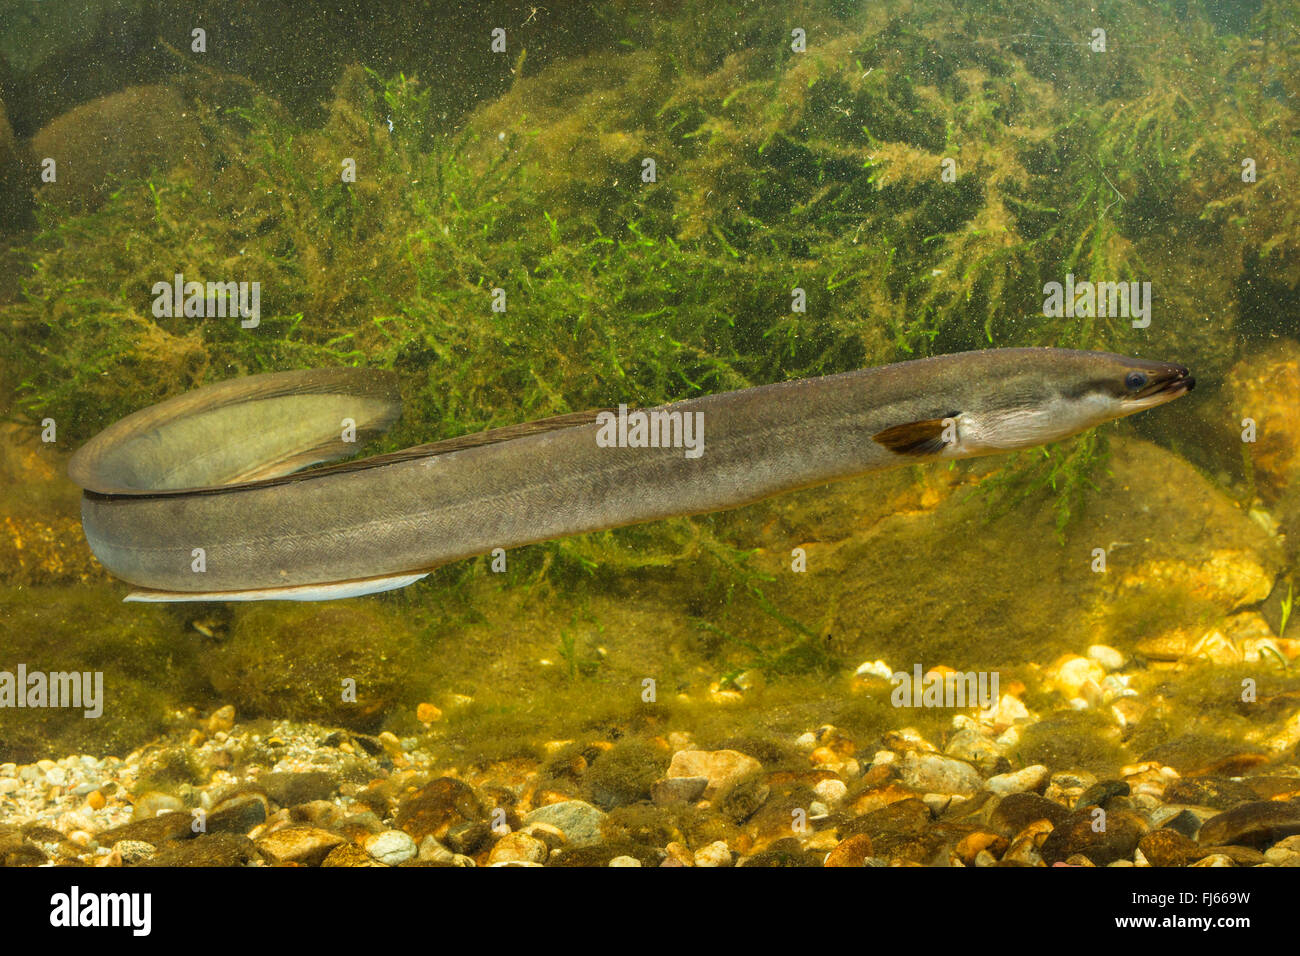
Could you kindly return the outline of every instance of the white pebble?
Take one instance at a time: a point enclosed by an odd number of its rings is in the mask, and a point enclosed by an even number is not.
[[[696,851],[694,855],[694,862],[697,867],[719,867],[730,866],[732,859],[730,850],[724,841],[716,841]]]
[[[1108,645],[1096,644],[1088,647],[1087,656],[1099,664],[1108,671],[1118,670],[1124,666],[1124,655],[1118,650]]]
[[[864,663],[858,667],[855,672],[855,676],[875,676],[888,680],[892,678],[893,670],[886,663],[881,660],[875,660],[877,661]]]
[[[826,779],[820,781],[813,787],[813,791],[821,801],[831,808],[841,803],[848,791],[848,786],[840,779]]]
[[[413,858],[418,851],[415,842],[409,834],[399,830],[387,830],[366,839],[365,848],[374,859],[389,865],[395,865]]]

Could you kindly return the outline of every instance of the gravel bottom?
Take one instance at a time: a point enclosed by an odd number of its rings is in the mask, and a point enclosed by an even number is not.
[[[422,738],[370,735],[305,723],[260,721],[240,724],[229,705],[205,717],[179,715],[175,731],[122,758],[78,755],[26,765],[0,764],[0,860],[4,865],[595,866],[1300,866],[1300,767],[1288,738],[1273,741],[1273,759],[1254,751],[1186,775],[1156,760],[1132,764],[1105,778],[1078,768],[1015,764],[1021,736],[1039,721],[1013,689],[988,711],[955,714],[937,742],[906,726],[867,742],[827,724],[790,737],[768,736],[706,750],[687,734],[537,742],[534,755],[482,766],[453,767],[422,748]],[[1053,675],[1065,697],[1092,682],[1099,707],[1134,703],[1103,649],[1059,664]],[[858,669],[862,681],[881,681],[888,669],[878,662]]]

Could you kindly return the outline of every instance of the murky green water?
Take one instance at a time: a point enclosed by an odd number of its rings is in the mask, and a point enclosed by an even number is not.
[[[316,799],[375,816],[359,830],[309,815],[325,831],[399,830],[487,863],[504,830],[457,844],[446,829],[582,800],[605,814],[583,861],[689,859],[721,840],[737,861],[770,850],[819,861],[851,837],[863,814],[912,798],[940,819],[997,787],[989,778],[1043,766],[1023,788],[1069,807],[1096,781],[1124,781],[1116,809],[1159,831],[1166,805],[1229,807],[1300,794],[1300,635],[1291,614],[1300,537],[1300,257],[1296,162],[1300,118],[1295,3],[1112,3],[1068,13],[1049,3],[451,4],[294,14],[203,3],[161,14],[134,3],[75,4],[0,4],[0,665],[0,825],[47,827],[40,858],[111,856],[110,828],[164,810],[221,809],[234,793],[261,792],[263,815],[237,828],[260,848],[306,802],[264,784],[269,773],[329,773]],[[202,385],[262,372],[348,365],[395,370],[405,413],[372,453],[589,408],[639,406],[957,351],[1039,345],[1108,351],[1187,365],[1198,381],[1190,397],[1046,447],[982,460],[916,466],[780,496],[748,507],[526,546],[449,565],[402,591],[322,603],[132,604],[86,546],[67,459],[96,432],[131,412]],[[997,679],[987,712],[939,698],[897,707],[895,676],[939,668]],[[1240,798],[1164,800],[1170,781],[1232,780]],[[210,283],[256,283],[257,304],[216,314]],[[899,854],[918,863],[973,862],[976,853],[923,842]],[[84,707],[54,700],[54,674],[84,675]],[[926,775],[931,750],[963,763],[972,779]],[[724,749],[751,762],[701,767],[680,755]],[[427,826],[416,797],[457,806]],[[0,843],[10,862],[38,862],[33,851]]]

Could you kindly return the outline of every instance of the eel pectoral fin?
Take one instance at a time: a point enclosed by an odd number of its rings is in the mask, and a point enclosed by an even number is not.
[[[947,445],[944,439],[945,428],[949,427],[960,413],[954,412],[944,417],[909,422],[887,428],[873,435],[873,440],[897,454],[919,456],[940,454]]]

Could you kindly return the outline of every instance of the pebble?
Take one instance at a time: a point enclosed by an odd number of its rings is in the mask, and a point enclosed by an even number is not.
[[[333,868],[381,867],[385,865],[375,859],[361,847],[352,843],[343,843],[331,849],[319,866]]]
[[[1105,669],[1097,661],[1075,655],[1067,655],[1056,662],[1045,674],[1048,681],[1066,698],[1078,698],[1087,685],[1099,686],[1106,676]]]
[[[61,787],[66,785],[68,781],[67,771],[60,767],[54,766],[45,772],[45,783],[49,786],[56,786]]]
[[[595,846],[601,842],[601,825],[607,816],[604,812],[587,802],[579,800],[567,800],[538,808],[524,817],[524,824],[546,823],[556,827],[564,836],[569,846],[574,847]]]
[[[1237,806],[1213,817],[1203,824],[1198,835],[1200,845],[1217,847],[1231,844],[1254,845],[1270,845],[1286,837],[1300,833],[1300,804],[1280,801],[1257,801]]]
[[[423,786],[402,800],[395,819],[397,827],[405,831],[418,841],[430,834],[442,839],[452,826],[468,821],[481,821],[486,815],[482,802],[473,789],[462,781],[449,777],[440,777]]]
[[[157,848],[152,844],[136,840],[120,840],[113,847],[113,851],[119,855],[121,862],[127,865],[132,865],[153,856]]]
[[[225,832],[245,834],[258,825],[266,821],[268,808],[265,796],[259,793],[244,793],[221,801],[207,816],[206,828],[209,833]]]
[[[813,791],[826,806],[832,808],[838,807],[848,794],[848,785],[838,778],[828,778],[820,781],[813,786]]]
[[[225,705],[212,713],[204,724],[208,733],[213,734],[220,732],[228,732],[234,728],[236,713],[234,705]]]
[[[1238,866],[1255,866],[1266,861],[1264,853],[1254,847],[1230,845],[1207,848],[1206,852],[1227,856],[1231,860]]]
[[[664,806],[685,803],[694,803],[702,797],[709,783],[708,778],[703,776],[685,776],[683,777],[671,777],[656,781],[651,786],[651,799],[657,805]]]
[[[1264,855],[1267,862],[1275,866],[1300,867],[1300,835],[1295,835],[1284,839],[1267,850]]]
[[[921,796],[921,799],[930,810],[933,816],[938,816],[948,809],[953,799],[952,795],[948,794],[926,793]]]
[[[257,848],[270,862],[279,864],[296,863],[309,866],[318,866],[332,850],[345,842],[343,838],[331,832],[314,827],[292,826],[271,832],[256,841]]]
[[[507,833],[495,842],[488,856],[488,865],[494,865],[505,862],[530,862],[543,863],[547,858],[550,851],[546,843],[531,834],[520,832]]]
[[[1093,829],[1098,820],[1095,807],[1074,812],[1053,829],[1041,846],[1041,856],[1050,865],[1077,853],[1087,856],[1097,866],[1105,866],[1119,860],[1129,859],[1150,827],[1138,814],[1121,810],[1105,812],[1103,830]]]
[[[988,723],[995,728],[1010,728],[1018,722],[1028,720],[1031,716],[1027,707],[1016,697],[1010,694],[1003,694],[992,714],[988,715]]]
[[[427,836],[418,843],[417,858],[422,861],[444,863],[450,862],[454,853],[434,837]]]
[[[855,672],[855,677],[876,677],[887,681],[891,679],[894,672],[883,660],[877,660],[873,662],[866,662],[859,666]]]
[[[984,781],[976,769],[964,761],[935,754],[910,751],[903,758],[900,769],[900,778],[904,785],[929,793],[956,794],[971,794],[981,789]]]
[[[1031,823],[1040,820],[1047,820],[1053,827],[1067,818],[1070,812],[1066,807],[1033,793],[1014,793],[1003,797],[990,814],[989,821],[990,828],[1008,837],[1018,833]]]
[[[1228,778],[1211,776],[1183,777],[1170,783],[1162,794],[1165,803],[1181,803],[1210,807],[1220,810],[1228,810],[1237,805],[1258,800],[1253,790],[1245,784]]]
[[[827,867],[860,867],[864,865],[867,858],[872,857],[872,840],[867,834],[857,834],[840,841],[829,853],[823,865]]]
[[[1087,657],[1099,664],[1107,671],[1116,671],[1122,669],[1125,659],[1123,653],[1110,645],[1095,644],[1088,647],[1086,652]]]
[[[666,778],[703,777],[708,781],[702,797],[711,800],[721,791],[733,786],[742,779],[761,770],[761,764],[752,757],[734,750],[703,751],[686,750],[674,754],[666,774]]]
[[[1139,840],[1138,848],[1151,865],[1161,867],[1181,867],[1189,865],[1204,855],[1200,846],[1184,834],[1172,829],[1158,829],[1145,835]]]
[[[367,853],[378,861],[391,866],[395,866],[417,856],[417,846],[413,838],[406,831],[390,829],[368,837],[363,844]]]
[[[1203,818],[1188,808],[1176,806],[1163,806],[1152,811],[1149,815],[1149,820],[1154,828],[1167,828],[1175,830],[1190,838],[1195,838],[1202,824]]]
[[[1001,756],[1001,751],[997,744],[976,727],[967,726],[957,731],[949,741],[944,752],[949,756],[968,761],[982,767],[994,767]]]
[[[618,856],[611,859],[608,865],[610,867],[641,867],[642,865],[640,861],[634,857],[624,855]]]
[[[1020,770],[992,776],[983,785],[992,793],[1004,795],[1039,790],[1046,784],[1048,777],[1048,768],[1040,764],[1035,764]]]
[[[719,840],[699,849],[694,853],[693,860],[695,867],[724,867],[732,865],[732,853],[724,841]]]
[[[991,831],[979,830],[965,835],[959,840],[954,848],[954,854],[962,864],[968,866],[977,865],[977,859],[981,853],[987,853],[1000,858],[1010,846],[1007,838]]]
[[[1017,863],[1028,866],[1041,866],[1045,863],[1039,848],[1053,832],[1052,824],[1047,819],[1041,819],[1028,825],[1014,837],[1002,859],[1006,862]]]
[[[133,805],[132,818],[136,820],[150,819],[165,813],[183,810],[183,803],[176,797],[155,791],[150,791],[136,800]]]
[[[1093,806],[1106,807],[1112,799],[1118,796],[1128,796],[1131,791],[1129,784],[1123,781],[1113,780],[1107,780],[1098,782],[1085,790],[1074,803],[1074,810],[1082,810]]]

